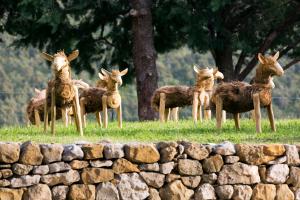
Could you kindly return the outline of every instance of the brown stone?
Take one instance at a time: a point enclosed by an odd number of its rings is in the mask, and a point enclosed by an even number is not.
[[[140,172],[140,174],[143,179],[146,183],[147,185],[155,188],[161,188],[163,186],[165,179],[165,175],[159,173],[153,172]]]
[[[160,160],[160,155],[158,151],[153,144],[133,144],[131,145],[125,145],[125,154],[127,159],[133,162],[142,163],[154,163]]]
[[[252,200],[274,200],[276,195],[276,189],[275,185],[269,184],[262,184],[260,183],[256,185],[253,190]]]
[[[265,155],[272,156],[280,156],[284,154],[285,152],[285,150],[284,145],[280,144],[267,144],[263,146],[263,152]]]
[[[70,189],[68,196],[68,199],[75,200],[95,200],[95,186],[93,185],[77,184],[75,184],[71,186]]]
[[[248,185],[234,185],[234,191],[232,197],[233,200],[250,200],[253,192],[251,187]]]
[[[15,143],[0,143],[0,162],[5,163],[13,163],[18,161],[19,160],[20,148],[19,144]]]
[[[185,148],[185,150],[184,152],[189,156],[194,159],[198,160],[202,160],[208,157],[209,155],[209,153],[206,147],[203,145],[195,143],[190,143],[188,142],[183,144]]]
[[[24,192],[23,189],[14,189],[4,188],[0,188],[0,199],[3,200],[22,200],[23,192]]]
[[[41,151],[43,155],[43,163],[47,164],[49,163],[61,161],[62,157],[62,154],[64,149],[62,145],[60,144],[42,144],[44,145],[40,145]]]
[[[41,178],[41,182],[46,184],[50,186],[58,185],[59,184],[70,185],[74,183],[79,181],[80,180],[80,176],[78,172],[79,171],[73,170],[69,170],[68,172],[43,175]]]
[[[13,174],[13,173],[11,169],[2,169],[1,171],[0,169],[0,173],[1,173],[3,178],[8,178],[14,175]]]
[[[201,180],[201,176],[184,176],[180,178],[182,179],[181,180],[183,184],[189,188],[195,188],[199,185]]]
[[[300,168],[296,167],[290,167],[290,172],[288,180],[287,179],[287,184],[290,184],[295,187],[300,187]]]
[[[153,188],[149,188],[149,195],[148,200],[161,200],[160,196],[159,195],[159,191],[158,193],[157,189]]]
[[[180,159],[178,162],[178,170],[181,175],[189,175],[194,176],[203,174],[202,166],[200,162],[196,160],[184,159]]]
[[[181,176],[177,174],[167,174],[166,177],[166,182],[169,183],[174,182],[172,181],[178,180],[182,177]]]
[[[190,200],[194,193],[194,191],[189,189],[184,186],[180,180],[176,180],[171,183],[168,184],[159,190],[159,192],[161,199],[165,200],[169,199],[170,200]]]
[[[43,156],[40,150],[40,148],[38,144],[35,144],[29,141],[22,144],[21,148],[21,152],[19,161],[21,164],[32,165],[41,165],[43,158]]]
[[[52,200],[52,196],[50,188],[45,184],[39,184],[32,186],[28,188],[25,192],[23,196],[23,200]]]
[[[171,146],[167,146],[167,147],[161,149],[160,152],[161,158],[160,156],[160,161],[164,163],[165,162],[169,162],[173,160],[177,154],[177,149],[175,147]]]
[[[84,159],[90,160],[88,159],[94,159],[103,158],[103,153],[104,145],[102,144],[85,144],[81,147],[84,154]]]
[[[99,168],[84,168],[81,174],[81,177],[84,184],[92,184],[109,181],[113,179],[114,177],[114,175],[113,170],[109,169]]]
[[[204,171],[208,173],[210,173],[219,172],[224,164],[223,160],[221,155],[216,155],[205,159],[202,166],[203,166]]]
[[[129,161],[123,158],[120,158],[115,161],[114,160],[113,168],[112,168],[114,173],[118,174],[125,173],[134,172],[138,172],[141,170],[139,170],[137,165],[132,163]]]
[[[81,169],[85,168],[89,166],[89,163],[87,161],[77,160],[73,160],[70,164],[71,168],[75,170],[80,169]]]
[[[276,185],[276,200],[294,200],[294,194],[289,188],[287,184],[279,184],[281,185]]]

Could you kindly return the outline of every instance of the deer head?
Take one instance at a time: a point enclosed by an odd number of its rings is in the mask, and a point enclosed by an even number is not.
[[[257,71],[258,73],[258,71],[266,76],[274,76],[274,75],[278,76],[282,76],[284,73],[284,71],[281,66],[277,61],[279,57],[279,52],[278,52],[273,56],[263,56],[260,52],[258,55],[258,59],[261,64]],[[262,70],[260,71],[258,70]]]
[[[126,68],[126,69],[122,71],[116,70],[112,70],[112,72],[110,72],[102,68],[101,71],[102,72],[104,76],[103,76],[99,74],[98,74],[100,79],[103,80],[105,80],[108,76],[108,82],[117,83],[115,84],[122,85],[122,76],[123,76],[128,73],[128,68]]]
[[[214,68],[213,72],[214,78],[215,79],[224,79],[224,77],[223,73],[222,73],[217,69],[219,68]]]

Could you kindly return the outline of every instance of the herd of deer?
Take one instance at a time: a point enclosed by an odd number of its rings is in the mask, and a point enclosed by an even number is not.
[[[217,128],[221,128],[225,111],[233,114],[236,128],[240,130],[239,113],[250,111],[254,109],[254,118],[256,122],[256,131],[261,133],[261,118],[260,107],[266,107],[272,131],[276,131],[274,120],[274,116],[272,108],[271,93],[274,84],[272,80],[272,76],[281,76],[284,72],[277,60],[279,57],[279,51],[273,56],[264,56],[259,53],[258,56],[259,64],[256,70],[255,76],[251,84],[237,81],[229,82],[221,82],[214,88],[214,81],[224,78],[223,74],[216,69],[211,69],[207,68],[201,69],[194,65],[194,70],[197,75],[195,86],[165,86],[157,89],[154,93],[151,100],[153,108],[159,112],[159,118],[162,123],[171,118],[176,121],[178,120],[178,108],[181,107],[192,105],[192,116],[195,123],[198,120],[202,121],[204,115],[205,119],[211,119],[211,107],[215,107]],[[126,69],[122,71],[116,70],[108,71],[104,69],[98,74],[100,79],[95,87],[91,87],[81,80],[75,80],[71,78],[71,71],[70,62],[78,57],[79,53],[77,49],[67,56],[61,51],[53,55],[45,53],[41,54],[44,59],[52,62],[52,79],[49,81],[46,89],[42,90],[35,89],[36,96],[31,99],[27,107],[27,115],[28,121],[39,126],[42,120],[44,123],[44,131],[47,132],[49,117],[50,116],[52,134],[55,134],[55,120],[62,118],[66,127],[68,126],[70,117],[68,116],[73,116],[78,131],[83,135],[83,129],[86,125],[86,114],[91,113],[95,113],[98,124],[102,127],[101,110],[103,113],[103,126],[107,129],[108,119],[107,109],[115,109],[118,117],[118,124],[121,129],[122,125],[122,116],[121,97],[118,88],[122,83],[122,77],[129,71]]]

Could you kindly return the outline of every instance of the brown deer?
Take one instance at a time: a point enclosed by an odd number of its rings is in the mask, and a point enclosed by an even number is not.
[[[77,129],[82,137],[83,133],[81,120],[79,102],[78,89],[74,83],[71,78],[71,73],[70,62],[76,58],[77,58],[79,54],[79,50],[73,51],[68,57],[62,50],[52,56],[46,53],[41,54],[43,58],[47,60],[52,62],[51,68],[54,76],[53,79],[48,82],[48,86],[46,92],[46,101],[44,109],[44,131],[47,132],[48,120],[48,113],[50,105],[51,107],[51,130],[52,134],[55,134],[55,126],[56,112],[56,108],[62,109],[64,112],[67,108],[72,106],[75,118],[75,121]],[[63,116],[66,116],[68,114],[63,113]]]
[[[279,56],[279,51],[273,56],[263,56],[260,52],[258,55],[259,64],[257,68],[253,83],[251,85],[247,83],[235,81],[236,82],[223,83],[217,87],[213,93],[212,98],[212,103],[215,104],[216,108],[217,128],[220,129],[222,125],[221,114],[221,110],[223,109],[228,112],[233,114],[236,128],[240,129],[239,117],[239,113],[246,112],[254,109],[255,115],[256,126],[256,130],[259,134],[261,131],[261,116],[260,107],[264,107],[267,108],[268,115],[270,122],[271,130],[276,131],[272,106],[272,89],[274,86],[272,79],[272,76],[281,76],[285,73],[277,60]]]

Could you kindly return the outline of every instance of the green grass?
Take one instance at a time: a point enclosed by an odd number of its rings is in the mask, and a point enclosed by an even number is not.
[[[34,126],[28,127],[4,127],[0,128],[0,141],[12,141],[21,142],[29,140],[44,143],[69,143],[79,141],[86,141],[97,142],[102,140],[106,140],[122,142],[135,141],[145,142],[168,141],[175,141],[182,140],[193,141],[203,143],[216,143],[228,140],[237,143],[300,143],[300,120],[276,120],[277,132],[275,133],[271,132],[268,121],[263,119],[262,125],[263,133],[259,134],[256,134],[255,129],[255,123],[251,120],[242,119],[241,122],[241,131],[235,131],[233,120],[228,120],[223,126],[222,131],[217,131],[215,127],[215,121],[213,121],[195,124],[190,120],[185,120],[177,122],[169,122],[164,124],[157,122],[123,122],[123,128],[119,129],[116,122],[110,122],[107,129],[100,128],[94,123],[90,122],[84,132],[84,137],[80,137],[78,133],[75,130],[74,125],[72,125],[67,128],[63,127],[62,124],[58,124],[56,128],[56,136],[51,136],[50,131],[46,134],[44,134],[42,128],[38,128]]]

